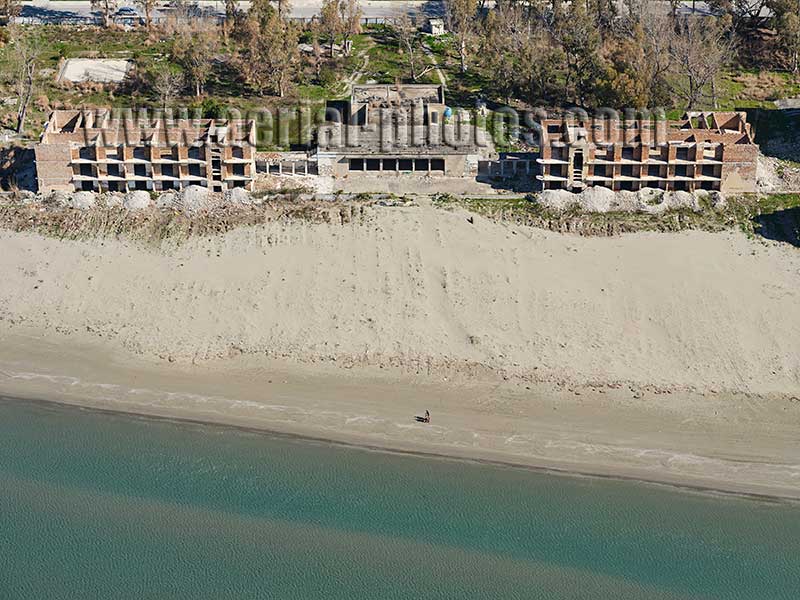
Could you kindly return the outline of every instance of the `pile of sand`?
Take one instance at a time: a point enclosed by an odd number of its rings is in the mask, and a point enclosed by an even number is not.
[[[580,238],[487,220],[458,210],[445,212],[425,205],[413,207],[371,207],[359,221],[320,223],[279,220],[209,238],[193,238],[176,248],[155,250],[116,240],[64,241],[23,233],[1,232],[3,285],[0,289],[0,319],[4,329],[19,323],[63,333],[86,332],[120,343],[129,350],[174,361],[197,361],[244,353],[341,364],[397,365],[412,371],[496,372],[539,380],[646,384],[795,394],[800,386],[800,252],[791,246],[753,241],[738,233],[633,234],[610,238]]]

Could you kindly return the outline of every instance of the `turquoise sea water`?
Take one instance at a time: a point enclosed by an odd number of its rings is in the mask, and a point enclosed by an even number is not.
[[[520,469],[383,453],[217,427],[148,420],[0,398],[0,599],[247,599],[251,598],[353,600],[450,598],[589,599],[800,599],[800,506],[692,493],[639,483],[549,475]]]

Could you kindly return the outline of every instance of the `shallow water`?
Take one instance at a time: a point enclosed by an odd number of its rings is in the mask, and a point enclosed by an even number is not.
[[[633,482],[561,476],[481,464],[381,453],[292,438],[93,412],[54,405],[0,399],[0,599],[279,598],[309,600],[423,598],[617,599],[644,598],[796,599],[800,597],[800,506],[689,492]]]

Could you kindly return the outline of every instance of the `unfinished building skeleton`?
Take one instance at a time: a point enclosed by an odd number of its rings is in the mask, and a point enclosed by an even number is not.
[[[145,190],[152,191],[175,190],[191,185],[200,185],[217,192],[239,186],[251,190],[255,169],[255,124],[251,121],[200,119],[139,118],[128,114],[116,115],[106,108],[97,111],[59,110],[51,114],[35,151],[39,191],[118,191]]]
[[[353,86],[350,102],[330,104],[333,122],[321,129],[318,141],[317,159],[320,174],[340,178],[369,175],[390,176],[418,175],[444,177],[474,177],[477,173],[479,159],[493,152],[488,135],[477,140],[475,127],[462,126],[459,120],[445,104],[444,89],[442,85],[396,85],[373,84]]]
[[[732,193],[755,192],[758,149],[744,114],[735,112],[687,113],[682,120],[587,118],[542,119],[538,123],[538,152],[498,156],[486,130],[476,126],[472,117],[452,112],[445,104],[443,87],[435,85],[355,85],[349,102],[328,104],[337,109],[319,129],[317,147],[305,153],[261,153],[259,162],[263,171],[286,173],[282,163],[290,164],[289,172],[320,176],[363,190],[412,189],[415,176],[427,191],[438,187],[450,191],[456,183],[488,181],[494,186],[510,177],[538,184],[533,188],[578,191],[591,186],[604,186],[615,191],[648,188],[690,192],[701,189]],[[162,191],[200,184],[216,192],[240,186],[252,191],[256,170],[256,125],[254,120],[135,118],[103,111],[54,111],[34,151],[40,191],[59,190],[126,191],[135,190]]]
[[[589,186],[604,186],[616,191],[654,188],[673,191],[715,190],[729,193],[756,192],[756,168],[758,149],[745,114],[737,112],[699,112],[685,114],[683,119],[677,121],[636,119],[622,121],[609,119],[546,119],[541,122],[539,172],[536,177],[542,189],[559,189],[579,191]]]

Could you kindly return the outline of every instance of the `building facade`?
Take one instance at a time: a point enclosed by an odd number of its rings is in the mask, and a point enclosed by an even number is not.
[[[149,119],[115,115],[108,109],[98,111],[58,110],[51,114],[35,150],[35,157],[39,190],[45,192],[56,190],[71,191],[119,191],[143,190],[152,191],[177,190],[190,185],[206,186],[213,191],[222,191],[235,187],[251,189],[255,173],[255,123],[246,121],[220,121],[212,119]]]
[[[654,188],[672,191],[716,190],[728,193],[755,192],[758,149],[745,114],[737,112],[686,113],[683,119],[676,121],[642,119],[625,121],[594,119],[541,120],[539,169],[536,177],[541,189],[562,189],[577,192],[589,186],[604,186],[616,191]]]
[[[389,177],[417,176],[440,177],[476,177],[480,159],[493,150],[488,134],[480,140],[475,138],[477,129],[461,123],[445,104],[444,87],[439,85],[395,85],[374,84],[353,86],[350,101],[329,107],[329,122],[319,130],[316,156],[320,174],[338,178],[374,176]]]

